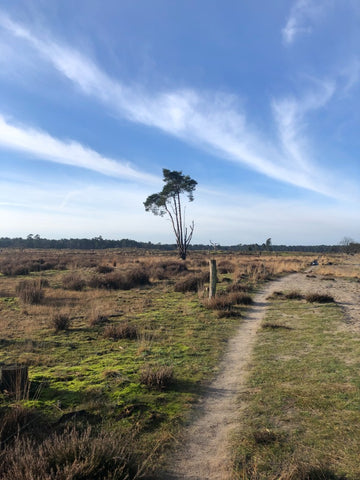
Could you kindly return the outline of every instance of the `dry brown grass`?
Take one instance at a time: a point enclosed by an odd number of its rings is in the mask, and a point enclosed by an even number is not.
[[[174,372],[172,367],[168,366],[148,366],[143,369],[141,373],[140,382],[146,386],[151,389],[161,390],[166,388],[170,386],[174,380]]]

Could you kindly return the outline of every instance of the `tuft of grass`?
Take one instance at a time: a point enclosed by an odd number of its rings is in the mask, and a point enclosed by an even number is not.
[[[318,293],[310,293],[305,296],[306,301],[312,303],[334,303],[335,301],[333,297],[331,295]]]
[[[21,280],[16,287],[16,293],[22,301],[26,304],[34,305],[41,303],[44,297],[44,292],[42,288],[41,281],[39,280]]]
[[[266,329],[279,329],[292,330],[292,327],[287,326],[287,325],[270,322],[266,322],[261,325],[261,328]]]
[[[133,325],[128,322],[124,322],[119,324],[105,326],[103,334],[104,338],[115,340],[124,339],[128,339],[132,340],[138,338],[139,334],[137,327]]]
[[[301,300],[305,297],[300,292],[296,290],[291,290],[293,291],[287,292],[284,294],[285,298],[291,300]]]
[[[140,378],[140,383],[151,389],[162,390],[168,387],[173,384],[174,378],[174,374],[173,367],[169,366],[147,366],[143,368]]]

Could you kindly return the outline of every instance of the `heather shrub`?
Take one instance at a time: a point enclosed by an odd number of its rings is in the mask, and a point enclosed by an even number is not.
[[[62,278],[62,284],[64,289],[79,291],[81,291],[85,288],[86,284],[85,280],[78,274],[74,272],[66,275]]]
[[[128,445],[129,439],[114,433],[96,432],[90,426],[82,431],[68,428],[62,433],[54,433],[42,442],[38,443],[26,437],[18,437],[13,445],[4,450],[0,467],[0,479],[6,480],[122,480],[132,478],[135,473],[135,466],[130,454]]]
[[[150,275],[154,278],[161,280],[170,278],[181,273],[187,272],[188,270],[187,266],[185,262],[175,261],[165,261],[159,262],[154,264],[150,270]]]
[[[0,266],[0,271],[3,275],[8,276],[27,275],[30,271],[28,264],[11,262],[3,261]]]
[[[172,384],[174,379],[173,368],[169,366],[147,366],[142,370],[140,378],[140,382],[144,385],[151,389],[161,390],[167,388]]]
[[[188,275],[176,281],[174,288],[175,291],[184,293],[187,292],[197,292],[199,288],[202,284],[203,282],[201,276],[195,275]]]
[[[312,303],[330,303],[335,302],[334,298],[331,295],[318,293],[310,293],[305,296],[306,301]]]
[[[235,267],[233,263],[228,260],[223,260],[219,262],[217,266],[217,269],[220,274],[224,274],[233,273],[235,269]]]
[[[97,270],[98,273],[103,274],[110,273],[114,271],[114,268],[112,266],[106,265],[99,265],[96,270]]]
[[[90,326],[94,327],[99,325],[103,325],[103,324],[108,322],[109,320],[107,316],[102,314],[95,310],[90,313],[88,321]]]
[[[250,285],[237,282],[227,286],[225,291],[228,293],[235,292],[249,292],[253,289],[252,288]]]
[[[115,272],[110,273],[101,275],[96,275],[91,278],[88,283],[89,287],[96,288],[114,290],[128,290],[139,286],[143,286],[149,284],[149,275],[143,268],[139,267],[121,273]]]
[[[41,284],[41,280],[21,280],[16,287],[16,293],[19,298],[26,304],[40,304],[44,297],[44,293]]]
[[[228,295],[233,303],[233,304],[240,305],[251,305],[253,302],[252,297],[249,295],[245,293],[241,292],[234,292]]]
[[[31,432],[37,435],[46,430],[46,426],[44,420],[41,416],[40,413],[30,408],[21,406],[17,406],[1,410],[0,418],[0,451],[7,445],[11,445],[17,439],[19,432],[26,433]]]
[[[69,329],[71,325],[71,319],[69,314],[64,312],[56,312],[52,315],[51,322],[51,323],[54,328],[56,333],[60,331],[65,331]]]
[[[138,335],[138,330],[136,326],[131,324],[128,322],[124,322],[116,325],[109,325],[105,327],[103,334],[104,338],[109,338],[114,340],[125,339],[137,339]]]
[[[298,291],[294,291],[296,290],[285,293],[285,297],[286,299],[299,300],[303,299],[305,297]]]
[[[220,295],[213,297],[205,302],[205,306],[210,309],[217,310],[230,310],[233,305],[233,300],[230,295]]]

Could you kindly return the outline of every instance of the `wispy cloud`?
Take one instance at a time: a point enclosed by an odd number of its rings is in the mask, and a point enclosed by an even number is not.
[[[298,132],[299,119],[303,120],[306,110],[299,111],[299,105],[288,99],[275,104],[274,109],[279,127],[281,142],[280,147],[258,132],[248,124],[245,113],[239,108],[236,97],[227,94],[207,92],[198,92],[192,89],[180,90],[156,93],[148,92],[137,86],[128,86],[112,79],[93,62],[77,51],[54,41],[50,38],[36,36],[27,29],[2,14],[0,18],[0,26],[18,38],[22,38],[85,94],[91,96],[104,104],[110,109],[130,121],[153,127],[200,147],[230,161],[245,165],[249,168],[275,179],[331,196],[334,196],[334,189],[320,181],[314,182],[312,173],[316,170],[306,157],[306,151],[300,147]],[[69,143],[66,148],[80,153],[78,162],[96,168],[101,164],[102,172],[119,170],[119,175],[135,176],[140,174],[129,167],[107,159],[99,162],[97,153],[85,149],[76,143]],[[295,19],[299,19],[311,2],[307,0],[302,0],[297,2],[294,8],[293,32],[297,29]],[[320,108],[323,103],[309,97],[310,108]],[[53,144],[50,138],[38,132],[48,143]],[[62,155],[66,162],[70,162],[70,155]],[[289,153],[294,161],[290,166],[288,160]],[[28,134],[26,144],[31,140]],[[54,149],[62,148],[62,143]]]
[[[312,33],[313,22],[322,16],[325,10],[329,8],[329,0],[326,1],[322,0],[296,0],[292,8],[288,19],[285,26],[282,30],[282,37],[285,45],[289,45],[293,43],[297,36]]]
[[[304,134],[305,127],[304,124],[305,118],[308,113],[323,107],[328,103],[335,93],[335,83],[331,81],[317,82],[313,82],[313,88],[302,97],[298,98],[291,96],[272,101],[272,107],[278,130],[280,140],[284,153],[287,162],[292,164],[293,168],[300,172],[314,173],[314,166],[308,162],[309,155],[307,152],[306,138]]]
[[[70,140],[60,140],[51,136],[47,133],[24,125],[17,125],[10,121],[0,114],[0,148],[2,148],[25,152],[40,159],[95,171],[102,174],[127,180],[134,180],[149,183],[153,183],[158,182],[157,177],[137,170],[128,163],[104,157],[95,151],[77,142]]]

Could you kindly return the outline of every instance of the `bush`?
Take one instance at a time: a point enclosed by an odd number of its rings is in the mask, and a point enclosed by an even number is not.
[[[331,295],[318,293],[313,293],[306,295],[305,300],[311,303],[331,303],[335,302],[334,298]]]
[[[137,339],[138,335],[138,330],[136,326],[131,324],[127,322],[125,322],[115,325],[109,325],[105,327],[103,334],[105,338],[110,338],[114,340],[125,339]]]
[[[197,292],[199,288],[202,284],[203,282],[201,277],[196,275],[189,275],[181,279],[176,282],[174,288],[175,292],[183,292],[181,293],[190,292]]]
[[[247,294],[240,292],[234,292],[230,294],[230,299],[232,300],[233,304],[240,305],[251,305],[253,302],[253,300],[251,296]]]
[[[60,331],[65,331],[69,329],[71,324],[71,319],[69,314],[65,313],[57,312],[52,317],[51,321],[52,325],[54,328],[56,333]]]
[[[162,261],[164,262],[159,262],[153,265],[150,271],[151,276],[160,280],[167,279],[176,275],[180,273],[187,272],[188,270],[186,263],[182,262],[174,261]]]
[[[231,262],[227,260],[223,260],[219,262],[218,265],[217,269],[220,274],[224,274],[233,273],[235,269],[234,264]]]
[[[219,295],[207,300],[205,304],[206,307],[211,309],[218,310],[222,310],[229,311],[233,305],[234,304],[231,295]]]
[[[287,293],[285,293],[285,297],[286,299],[299,300],[303,299],[304,297],[300,292],[296,291],[291,291]]]
[[[110,273],[114,271],[114,268],[112,266],[104,265],[99,265],[97,268],[97,272],[101,274],[103,274]]]
[[[31,431],[34,434],[39,435],[46,430],[46,425],[43,418],[40,413],[30,408],[21,406],[18,406],[6,409],[1,412],[0,421],[0,443],[1,447],[12,444],[17,438],[20,431],[23,433],[27,433]]]
[[[89,319],[89,325],[93,327],[107,323],[109,320],[107,316],[94,311],[95,312],[91,312]]]
[[[81,291],[85,288],[86,284],[85,280],[79,275],[76,273],[69,273],[62,278],[62,284],[64,289],[79,291]]]
[[[40,304],[44,297],[44,293],[42,289],[41,282],[40,280],[24,280],[19,282],[19,283],[16,287],[16,293],[23,302],[27,304]]]
[[[2,480],[102,480],[108,479],[117,480],[124,480],[132,477],[135,472],[134,463],[130,455],[128,444],[129,439],[115,434],[102,431],[95,433],[90,426],[83,431],[68,428],[62,433],[55,433],[39,444],[28,438],[18,437],[14,445],[6,448],[3,454],[0,469],[0,476]]]
[[[242,284],[238,282],[237,282],[228,286],[225,291],[228,293],[235,292],[249,292],[253,289],[252,288],[250,285],[246,284]]]
[[[88,283],[89,287],[96,288],[114,290],[128,290],[132,288],[149,284],[149,276],[147,272],[142,268],[137,268],[121,273],[112,273],[100,275],[95,275]]]
[[[159,390],[165,389],[173,383],[173,368],[169,366],[157,366],[153,367],[151,366],[147,366],[142,370],[140,380],[141,383],[149,388]]]

